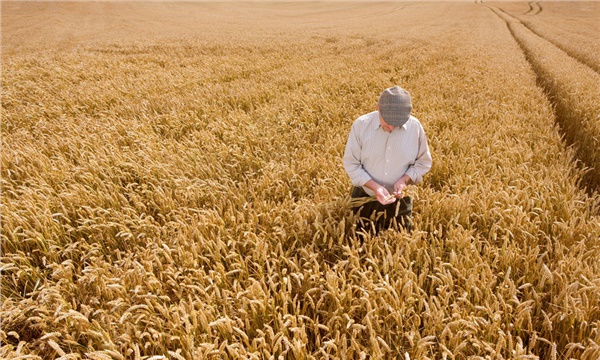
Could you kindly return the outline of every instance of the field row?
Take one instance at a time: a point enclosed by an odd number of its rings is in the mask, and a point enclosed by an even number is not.
[[[600,72],[600,43],[596,40],[600,29],[598,21],[600,14],[600,4],[596,1],[572,3],[574,2],[547,2],[537,1],[528,3],[522,2],[491,2],[491,4],[500,8],[508,14],[517,18],[529,29],[544,38],[597,72]]]
[[[117,38],[84,28],[90,42],[71,44],[52,24],[30,21],[41,47],[29,49],[27,30],[17,30],[21,43],[3,52],[2,193],[2,302],[0,306],[2,357],[143,358],[160,355],[169,358],[362,358],[461,359],[471,357],[514,359],[524,357],[594,359],[600,355],[600,263],[600,198],[579,188],[583,173],[573,162],[574,151],[565,147],[555,120],[552,103],[537,85],[535,73],[505,23],[485,5],[458,3],[437,3],[266,4],[154,4],[66,4],[55,11],[75,21],[88,7],[116,16],[104,18],[120,24],[123,7],[145,16],[144,22],[131,21],[131,35]],[[423,122],[435,163],[422,186],[415,188],[415,229],[412,234],[389,231],[360,243],[354,234],[348,194],[351,188],[340,159],[353,119],[374,108],[380,90],[397,83],[412,92],[415,116]],[[20,3],[20,10],[3,4],[3,18],[34,13],[45,5]],[[155,25],[163,22],[169,39]],[[8,32],[3,42],[16,44]]]
[[[513,35],[525,52],[537,75],[538,81],[548,94],[555,105],[556,117],[569,144],[573,144],[577,152],[577,156],[589,170],[584,184],[592,189],[600,189],[600,154],[597,150],[600,146],[600,96],[597,91],[600,80],[597,63],[590,63],[575,53],[576,58],[569,56],[572,52],[564,52],[552,43],[530,31],[521,20],[509,15],[497,8],[493,7],[496,13],[507,22]],[[576,49],[585,53],[584,48],[578,47],[572,36],[562,36],[561,40],[572,45]],[[596,43],[586,36],[586,43]],[[551,39],[556,33],[549,33]],[[593,54],[592,51],[585,54]]]

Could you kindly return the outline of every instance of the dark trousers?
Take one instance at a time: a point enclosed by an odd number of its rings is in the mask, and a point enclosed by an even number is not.
[[[403,228],[410,232],[412,229],[411,221],[412,213],[412,197],[406,196],[389,205],[383,205],[377,201],[372,201],[358,207],[352,208],[352,211],[359,216],[356,232],[375,232],[376,235],[379,231],[391,228]],[[351,194],[352,198],[370,197],[361,187],[354,187]]]

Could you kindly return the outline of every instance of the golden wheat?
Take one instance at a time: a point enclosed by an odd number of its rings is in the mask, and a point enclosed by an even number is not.
[[[328,3],[324,4],[71,3],[2,2],[2,287],[0,353],[3,358],[182,359],[211,358],[402,358],[406,359],[525,358],[597,358],[600,353],[599,197],[580,188],[583,171],[572,162],[574,151],[565,146],[555,122],[553,105],[536,83],[536,75],[503,20],[487,7],[470,3]],[[357,116],[374,108],[379,92],[391,84],[401,84],[412,92],[415,112],[427,132],[435,164],[422,185],[415,187],[414,233],[387,231],[360,241],[354,235],[349,182],[340,161],[350,124]]]
[[[596,41],[598,28],[598,18],[600,14],[600,5],[595,1],[577,2],[545,2],[537,1],[535,5],[535,11],[525,10],[528,5],[524,2],[518,2],[492,3],[519,19],[522,23],[537,34],[543,37],[569,54],[596,71],[600,73],[600,44]],[[575,22],[577,26],[573,26]]]
[[[596,149],[600,148],[600,98],[596,90],[600,81],[600,75],[591,68],[581,63],[547,41],[531,32],[514,18],[498,12],[508,23],[511,31],[524,49],[537,74],[538,80],[553,99],[557,116],[566,138],[576,148],[578,157],[589,170],[586,179],[590,187],[597,188],[600,183],[600,155]]]

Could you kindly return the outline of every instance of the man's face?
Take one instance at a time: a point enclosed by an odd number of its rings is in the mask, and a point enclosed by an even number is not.
[[[379,114],[379,118],[381,126],[386,132],[390,132],[396,128],[395,126],[390,125],[384,121],[383,117],[380,115]]]

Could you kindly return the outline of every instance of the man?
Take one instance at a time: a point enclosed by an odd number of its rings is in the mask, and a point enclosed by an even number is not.
[[[374,226],[376,232],[397,224],[410,231],[411,227],[410,219],[412,215],[412,199],[402,192],[408,185],[421,183],[423,177],[431,168],[432,160],[424,130],[419,121],[411,115],[412,105],[409,92],[397,86],[383,90],[378,102],[378,110],[361,116],[353,123],[344,154],[344,166],[353,185],[352,198],[376,197],[377,201],[372,201],[352,209],[360,218],[357,228],[359,232],[368,231]]]

